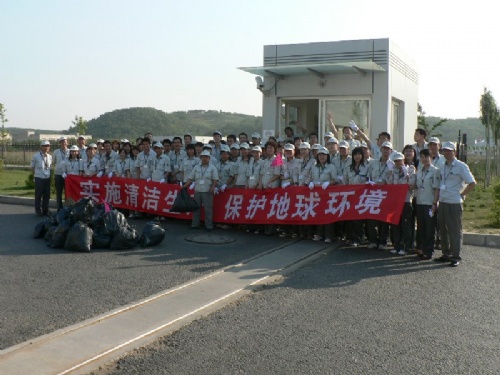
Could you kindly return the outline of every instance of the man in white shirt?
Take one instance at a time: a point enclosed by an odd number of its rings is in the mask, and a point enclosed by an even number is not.
[[[58,139],[60,148],[55,150],[53,158],[54,164],[55,165],[54,172],[54,178],[56,193],[57,210],[59,211],[63,208],[62,197],[65,186],[64,178],[62,176],[65,163],[69,158],[69,150],[67,146],[68,145],[66,137],[62,137]]]
[[[37,216],[48,215],[49,211],[51,173],[52,157],[49,153],[50,151],[50,141],[41,141],[41,151],[34,154],[31,163],[32,172],[34,176],[35,186],[35,211]]]

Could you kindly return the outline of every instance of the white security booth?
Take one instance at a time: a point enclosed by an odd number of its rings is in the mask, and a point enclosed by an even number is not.
[[[413,142],[413,134],[417,124],[417,110],[418,76],[414,63],[393,43],[388,39],[361,40],[264,46],[263,66],[238,68],[244,71],[256,75],[257,87],[263,94],[263,138],[270,134],[284,137],[284,129],[291,124],[295,126],[297,122],[306,129],[306,137],[312,132],[317,132],[321,141],[325,132],[330,131],[327,113],[331,113],[339,132],[353,120],[373,142],[381,131],[386,131],[391,134],[394,148],[401,151],[405,143]],[[295,135],[304,135],[299,126],[294,128]]]

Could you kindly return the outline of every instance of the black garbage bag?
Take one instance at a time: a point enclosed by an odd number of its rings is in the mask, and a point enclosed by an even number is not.
[[[69,219],[70,219],[71,215],[71,206],[67,207],[64,207],[56,213],[55,218],[55,220],[57,224]]]
[[[71,206],[71,216],[72,222],[76,223],[77,221],[81,221],[88,225],[91,222],[93,215],[95,205],[93,200],[90,198],[81,198],[75,205]]]
[[[103,220],[105,227],[112,235],[116,233],[123,227],[127,227],[128,223],[124,215],[120,212],[115,209],[114,209],[109,212],[105,213],[103,217]]]
[[[36,239],[40,238],[44,238],[44,237],[46,233],[50,228],[50,227],[55,225],[56,223],[53,217],[47,217],[42,221],[35,225],[34,232],[34,238]]]
[[[72,225],[67,234],[66,240],[64,246],[65,249],[68,250],[86,252],[90,252],[92,244],[93,237],[93,233],[92,229],[83,222],[79,221]]]
[[[128,226],[123,226],[115,233],[113,235],[112,239],[110,243],[110,250],[126,250],[135,247],[138,241],[138,236],[137,231],[133,228],[127,225]]]
[[[59,223],[54,232],[50,241],[49,242],[48,246],[52,247],[53,248],[63,248],[65,243],[68,232],[71,226],[71,224],[70,220],[66,220],[60,223]]]
[[[191,197],[186,189],[182,188],[179,192],[174,202],[170,212],[189,212],[196,211],[199,207],[198,203]]]
[[[98,226],[93,229],[92,242],[93,240],[93,248],[98,249],[105,249],[109,248],[110,242],[112,237],[109,231],[105,228],[104,223],[100,223],[102,224]]]
[[[160,225],[159,221],[151,221],[147,222],[143,229],[140,239],[140,244],[141,242],[142,247],[147,247],[156,245],[162,242],[165,237],[165,230]]]
[[[55,231],[56,231],[57,228],[58,227],[53,225],[47,228],[44,238],[44,239],[50,243],[50,241],[51,241]]]
[[[105,214],[105,210],[104,205],[100,204],[95,206],[91,220],[90,224],[88,225],[93,229],[99,228],[102,224],[103,222],[103,218]]]

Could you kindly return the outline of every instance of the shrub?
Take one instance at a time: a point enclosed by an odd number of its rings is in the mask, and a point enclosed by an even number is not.
[[[500,228],[500,182],[497,182],[492,186],[493,204],[491,208],[492,218],[492,222],[495,227]]]
[[[35,187],[34,177],[33,173],[30,173],[28,177],[25,181],[26,188],[27,187],[31,189],[34,189]],[[55,194],[55,180],[53,170],[51,173],[51,194]]]

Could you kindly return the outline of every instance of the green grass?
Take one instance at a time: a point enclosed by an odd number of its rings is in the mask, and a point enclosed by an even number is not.
[[[34,189],[27,188],[25,184],[25,181],[30,173],[30,170],[20,170],[16,169],[14,170],[10,169],[8,170],[0,170],[0,195],[22,196],[25,197],[34,197]]]

